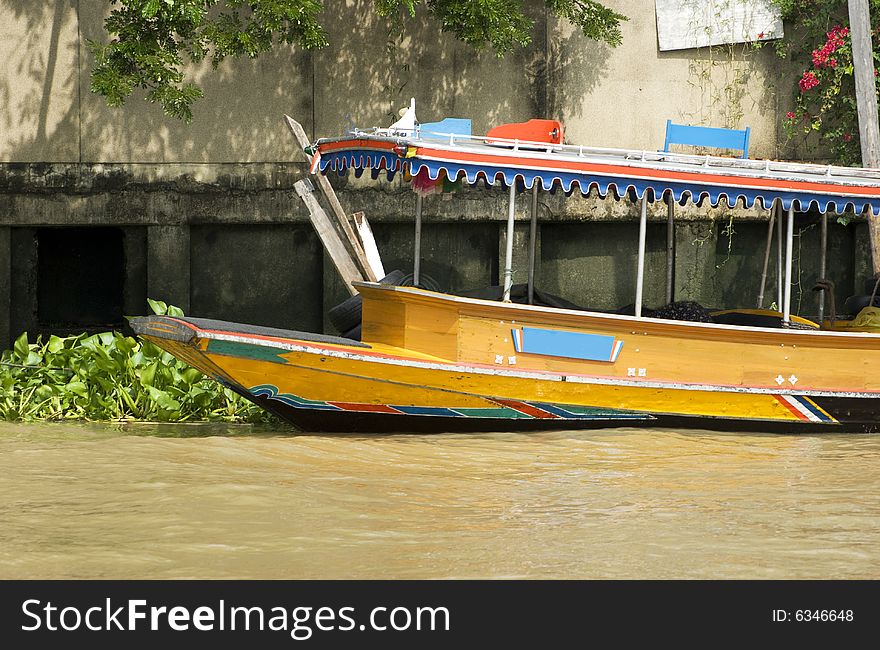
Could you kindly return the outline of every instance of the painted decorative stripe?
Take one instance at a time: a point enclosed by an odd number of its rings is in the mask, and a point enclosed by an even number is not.
[[[528,403],[519,401],[500,399],[496,399],[493,400],[508,407],[521,412],[535,419],[555,419],[559,417],[543,409]]]
[[[463,415],[449,408],[443,407],[411,406],[395,406],[394,408],[407,415],[430,416],[459,417],[463,417]]]
[[[326,402],[306,399],[296,395],[280,392],[276,386],[269,384],[253,386],[250,391],[253,395],[272,399],[294,408],[325,410],[337,410],[357,412],[403,415],[506,419],[567,419],[576,420],[593,419],[650,420],[655,418],[649,414],[571,405],[552,405],[500,399],[486,399],[498,403],[499,407],[469,408],[439,407],[403,405],[389,405],[341,402]]]
[[[520,354],[523,350],[523,336],[522,329],[518,328],[514,328],[512,331],[512,335],[515,351]]]
[[[585,360],[608,362],[615,362],[624,343],[613,336],[563,330],[556,330],[528,327],[512,329],[512,334],[516,352]]]
[[[555,405],[541,403],[535,405],[563,419],[610,419],[637,420],[656,419],[648,414],[625,412],[612,409],[606,409],[586,407],[580,407],[567,405],[563,407]]]
[[[814,402],[805,396],[793,395],[776,395],[775,397],[795,415],[799,419],[803,421],[822,422],[838,422]]]
[[[334,401],[327,404],[337,407],[342,410],[349,411],[370,412],[374,412],[396,414],[402,414],[400,410],[391,406],[370,404],[356,403],[338,402]]]
[[[282,364],[286,364],[287,360],[280,356],[286,351],[273,347],[250,343],[242,343],[234,341],[215,339],[210,339],[208,343],[207,351],[211,353]]]
[[[305,408],[323,410],[341,410],[340,408],[327,402],[308,400],[292,394],[284,393],[280,393],[275,385],[260,385],[249,389],[254,396],[265,397],[279,401],[295,408]]]
[[[491,408],[492,407],[483,408],[455,408],[454,411],[460,414],[464,417],[471,418],[532,419],[529,415],[520,411],[511,408],[503,407]]]

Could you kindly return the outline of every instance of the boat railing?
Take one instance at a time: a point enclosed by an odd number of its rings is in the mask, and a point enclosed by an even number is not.
[[[541,153],[580,157],[612,157],[634,162],[653,163],[667,163],[706,168],[723,168],[766,173],[794,173],[833,178],[849,178],[880,182],[880,169],[860,168],[780,161],[767,159],[748,159],[718,156],[590,146],[569,144],[560,144],[494,137],[422,131],[418,128],[410,130],[373,128],[368,130],[353,130],[350,135],[378,136],[404,138],[414,145],[450,147],[454,149],[472,147],[503,147],[523,153]]]

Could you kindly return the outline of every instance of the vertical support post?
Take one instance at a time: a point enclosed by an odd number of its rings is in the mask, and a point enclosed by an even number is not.
[[[422,221],[422,210],[423,198],[420,193],[416,193],[415,222],[414,247],[413,276],[413,282],[414,286],[419,286],[420,280],[420,268]]]
[[[505,253],[504,282],[503,285],[503,302],[510,302],[510,297],[513,273],[512,264],[514,229],[515,197],[516,191],[516,183],[515,178],[510,185],[508,211],[507,234]]]
[[[667,244],[666,259],[667,265],[666,288],[666,300],[667,304],[672,303],[674,299],[674,276],[675,254],[675,242],[674,219],[675,205],[674,198],[670,190],[667,200]]]
[[[775,201],[774,206],[777,216],[777,302],[777,310],[782,310],[784,300],[783,283],[783,257],[784,253],[783,251],[784,243],[783,228],[782,207],[781,202]]]
[[[826,280],[827,264],[827,246],[828,228],[827,213],[823,213],[821,219],[820,244],[819,273],[819,280]],[[824,319],[826,291],[823,289],[818,292],[818,319],[820,324]]]
[[[792,268],[793,243],[794,213],[793,200],[788,210],[786,241],[785,270],[784,304],[783,315],[783,320],[785,324],[790,323],[791,307],[791,290]]]
[[[756,305],[758,309],[762,309],[764,300],[765,290],[772,244],[775,216],[775,202],[771,207],[768,223],[767,243],[766,244],[759,292]]]
[[[190,274],[191,251],[190,246],[190,232],[188,224],[180,225],[157,225],[148,227],[147,236],[147,296],[152,299],[161,300],[182,308],[185,312],[189,312],[191,291]]]
[[[875,168],[880,167],[880,126],[878,126],[878,110],[869,7],[869,0],[848,0],[848,10],[850,21],[855,86],[862,162],[863,167]],[[868,218],[871,248],[873,272],[876,277],[880,272],[880,224],[873,214]]]
[[[635,316],[640,317],[642,313],[643,285],[644,281],[645,252],[646,236],[647,206],[647,190],[645,190],[641,200],[638,252],[637,274],[636,281]]]
[[[534,304],[534,284],[537,230],[538,196],[538,182],[535,178],[532,189],[531,217],[529,242],[528,273],[528,304]]]
[[[0,226],[0,351],[12,347],[12,337],[16,335],[11,330],[11,314],[12,310],[11,295],[12,286],[11,237],[11,227],[5,226]]]

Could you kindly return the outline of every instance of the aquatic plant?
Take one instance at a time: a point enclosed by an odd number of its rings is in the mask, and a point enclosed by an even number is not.
[[[4,351],[0,357],[0,420],[57,420],[64,419],[177,421],[208,420],[252,423],[269,421],[271,417],[265,411],[150,343],[113,331],[89,335],[37,337],[36,341],[30,343],[26,331],[17,338],[11,350]],[[148,300],[153,313],[182,316],[183,310],[160,301]]]

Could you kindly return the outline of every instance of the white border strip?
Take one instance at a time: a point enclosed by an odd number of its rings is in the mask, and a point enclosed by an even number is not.
[[[642,381],[611,377],[601,377],[534,371],[510,370],[505,367],[483,367],[450,363],[431,362],[414,359],[403,359],[366,355],[351,351],[318,348],[305,344],[279,342],[198,330],[200,338],[235,342],[348,360],[455,373],[463,373],[554,382],[566,382],[590,385],[606,385],[639,388],[730,393],[778,395],[793,395],[835,397],[880,398],[880,392],[825,391],[819,390],[798,390],[778,388],[764,388],[650,381]]]

